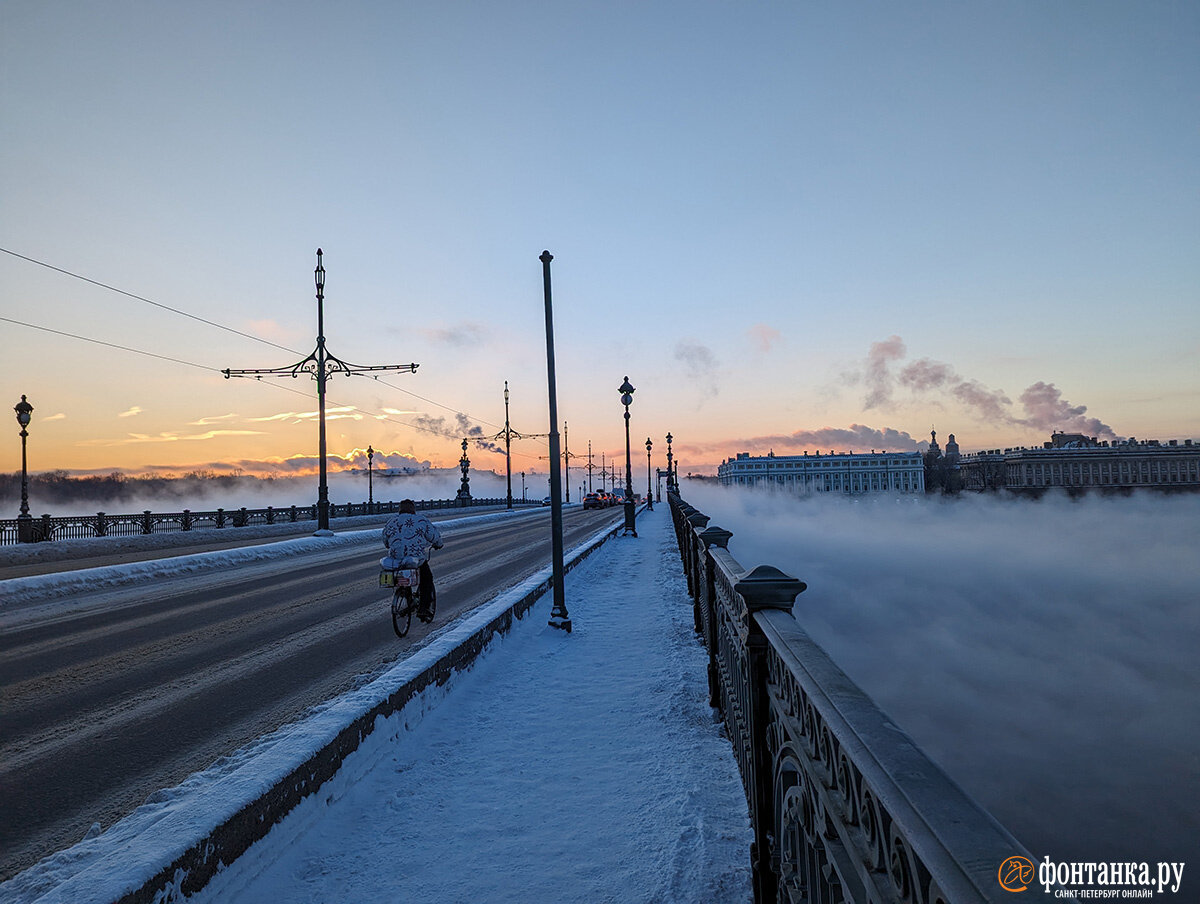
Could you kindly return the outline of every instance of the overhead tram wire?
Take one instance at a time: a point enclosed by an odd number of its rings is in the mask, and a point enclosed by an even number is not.
[[[0,246],[0,252],[61,274],[205,324],[294,354],[303,353],[263,338],[198,316],[68,270]],[[467,413],[376,378],[378,382],[425,402],[456,414],[460,413],[474,421],[491,426],[499,426],[488,421],[476,418]],[[153,354],[65,333],[60,334],[113,347],[168,360],[176,360]],[[59,332],[51,329],[9,320],[13,323],[50,332]],[[434,430],[396,421],[412,428],[437,434]],[[445,433],[447,437],[457,439],[459,434]],[[191,365],[201,368],[205,365]]]
[[[152,300],[147,298],[30,257],[0,246],[1,252],[45,268],[130,298],[231,333],[263,343],[285,351],[296,353],[291,349],[268,340],[204,318]]]
[[[44,326],[32,324],[6,317],[0,316],[0,321],[23,327],[53,334],[139,355],[221,374],[224,372],[219,368],[105,341]],[[455,440],[461,439],[460,434],[405,422],[386,414],[376,415],[364,410],[355,405],[348,405],[331,398],[330,403],[340,407],[349,407],[362,411],[370,417],[405,426],[420,432],[425,432]],[[273,382],[254,381],[266,385],[310,399],[312,394]]]

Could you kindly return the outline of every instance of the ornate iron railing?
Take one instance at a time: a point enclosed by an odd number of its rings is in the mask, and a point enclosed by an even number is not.
[[[723,716],[742,778],[754,832],[751,855],[756,903],[785,904],[971,904],[1012,900],[1001,882],[1001,864],[1030,854],[915,745],[798,625],[790,610],[807,585],[769,565],[746,571],[726,548],[732,533],[707,524],[710,519],[670,492],[669,497],[679,547],[695,609],[695,626],[708,652],[710,702]]]
[[[33,529],[35,542],[113,536],[132,536],[210,528],[240,527],[301,522],[317,519],[317,505],[306,506],[225,509],[155,513],[148,510],[134,514],[105,514],[53,517],[47,514],[33,520]],[[394,513],[398,510],[399,502],[330,504],[330,518]],[[505,498],[480,498],[467,501],[457,499],[416,501],[416,508],[423,510],[448,508],[505,505]],[[18,543],[18,519],[0,519],[0,545]],[[513,505],[533,505],[537,503],[513,499]]]

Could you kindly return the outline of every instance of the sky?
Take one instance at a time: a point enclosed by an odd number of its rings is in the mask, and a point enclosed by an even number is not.
[[[225,380],[221,368],[283,368],[316,346],[315,250],[323,250],[328,351],[353,364],[419,363],[417,372],[330,379],[327,406],[331,468],[362,466],[369,445],[378,465],[454,466],[469,435],[473,466],[503,470],[503,457],[486,444],[504,427],[504,381],[511,387],[511,428],[526,435],[549,431],[541,251],[551,250],[558,407],[573,465],[624,455],[622,378],[636,386],[630,424],[635,469],[650,437],[661,468],[669,431],[684,471],[705,471],[739,451],[902,451],[954,432],[964,451],[1042,443],[1053,429],[1113,438],[1200,439],[1200,128],[1200,7],[1193,3],[459,3],[235,4],[0,2],[0,330],[6,398],[33,403],[29,468],[82,471],[308,473],[318,452],[312,380]],[[513,470],[546,470],[544,438],[514,441]],[[11,422],[0,470],[20,469],[18,430]]]

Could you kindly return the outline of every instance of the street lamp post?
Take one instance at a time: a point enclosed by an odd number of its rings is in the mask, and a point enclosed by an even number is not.
[[[510,511],[513,507],[512,490],[512,480],[510,446],[512,436],[509,418],[509,392],[508,383],[506,379],[504,391],[505,413],[505,445],[507,489],[506,504],[506,509]]]
[[[32,517],[29,512],[28,497],[28,481],[26,443],[28,434],[27,429],[30,423],[33,406],[28,403],[25,395],[21,395],[21,400],[14,408],[17,420],[21,428],[22,470],[21,498],[20,511],[18,518],[18,541],[22,543],[28,543],[33,541]]]
[[[403,365],[356,365],[346,362],[327,352],[323,324],[323,291],[325,283],[325,271],[322,261],[322,250],[317,248],[317,264],[314,273],[318,306],[318,332],[316,348],[305,358],[291,366],[269,369],[223,369],[225,378],[235,377],[289,376],[296,378],[302,373],[309,373],[317,383],[319,422],[319,483],[317,509],[319,534],[329,534],[329,507],[326,450],[326,418],[325,413],[326,383],[329,376],[339,372],[348,375],[366,372],[392,371],[415,372],[418,366],[414,363]]]
[[[653,510],[654,492],[651,462],[652,440],[648,437],[646,441],[647,461],[647,510]]]
[[[669,432],[666,436],[667,446],[667,488],[669,494],[675,491],[673,480],[673,454],[671,445],[673,438]]]
[[[526,502],[526,493],[525,476],[526,472],[522,471],[521,473],[522,483],[522,503]]]
[[[368,459],[368,484],[369,490],[368,509],[369,513],[373,513],[373,460],[374,450],[370,444],[367,451]]]
[[[467,455],[468,444],[468,440],[464,438],[461,445],[462,449],[462,455],[460,459],[459,464],[462,474],[460,489],[458,491],[456,501],[459,506],[469,506],[472,499],[469,487],[469,476],[470,461]]]
[[[550,477],[553,605],[548,625],[571,633],[572,625],[565,601],[565,569],[563,545],[562,500],[560,477],[560,452],[558,432],[556,381],[552,304],[551,269],[552,254],[546,249],[539,257],[543,271],[545,326],[546,330],[549,424]]]
[[[618,389],[624,409],[626,448],[626,468],[624,494],[624,526],[623,533],[630,534],[637,536],[635,520],[635,508],[632,492],[632,485],[630,433],[630,418],[629,407],[632,402],[635,390],[626,375],[622,384]]]

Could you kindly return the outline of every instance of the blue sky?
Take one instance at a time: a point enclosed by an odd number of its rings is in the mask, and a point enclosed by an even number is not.
[[[632,429],[640,441],[672,431],[685,466],[713,464],[741,449],[870,448],[954,432],[965,450],[1042,442],[1051,430],[1090,427],[1101,436],[1200,437],[1200,128],[1200,8],[1192,3],[498,3],[204,4],[4,2],[0,7],[0,247],[296,350],[295,356],[0,253],[0,310],[8,394],[35,404],[36,468],[186,467],[310,458],[316,447],[311,384],[224,381],[217,369],[287,365],[312,349],[316,320],[312,276],[317,246],[326,252],[326,333],[332,352],[355,363],[420,362],[417,375],[331,382],[331,452],[348,457],[367,446],[445,465],[459,456],[457,411],[489,436],[503,425],[502,381],[510,380],[516,429],[547,430],[540,251],[553,251],[560,417],[570,425],[571,450],[624,451],[618,385],[627,373],[636,387]],[[18,325],[44,326],[187,361],[170,363]],[[520,468],[545,468],[537,441],[525,441]],[[446,436],[413,429],[442,417]],[[20,467],[15,441],[0,468]]]

